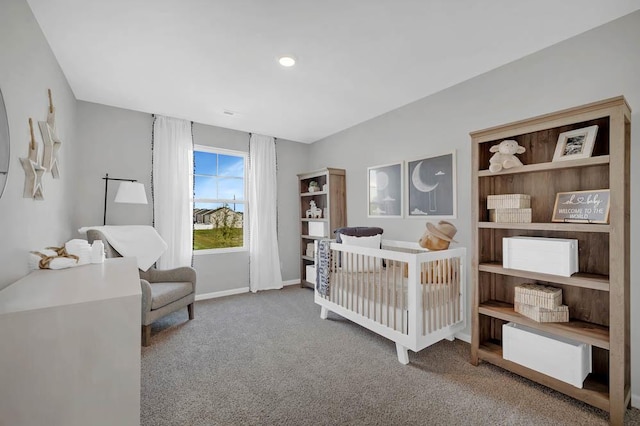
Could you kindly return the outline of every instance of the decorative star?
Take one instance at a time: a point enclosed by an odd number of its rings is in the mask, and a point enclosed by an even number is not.
[[[47,122],[38,122],[42,137],[44,146],[42,162],[44,167],[47,168],[51,171],[54,178],[59,178],[59,165],[58,154],[62,143],[56,135],[53,127],[49,123],[55,121],[55,119],[49,119],[55,114],[49,112]]]
[[[25,172],[25,183],[23,193],[23,198],[33,198],[37,200],[44,200],[43,192],[44,194],[42,179],[47,170],[47,169],[39,164],[37,160],[38,156],[38,151],[34,136],[32,120],[30,117],[29,122],[31,141],[30,139],[28,154],[27,158],[20,158],[21,163]]]
[[[36,162],[33,161],[29,158],[20,158],[20,160],[26,175],[23,196],[25,198],[33,198],[37,200],[44,200],[42,178],[46,172],[47,169],[41,166]]]
[[[57,137],[55,121],[55,109],[53,103],[51,89],[48,89],[49,107],[46,122],[39,122],[39,125],[43,140],[44,147],[43,154],[42,165],[52,171],[53,178],[57,179],[60,177],[59,168],[59,161],[58,157],[62,141]]]

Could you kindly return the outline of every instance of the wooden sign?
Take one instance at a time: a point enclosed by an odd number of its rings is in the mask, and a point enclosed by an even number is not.
[[[610,195],[610,190],[604,190],[576,191],[570,192],[562,192],[557,194],[552,218],[553,222],[599,223],[604,224],[609,223]]]

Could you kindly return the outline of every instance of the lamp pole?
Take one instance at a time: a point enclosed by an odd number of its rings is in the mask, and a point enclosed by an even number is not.
[[[109,180],[117,181],[121,181],[136,182],[138,181],[134,179],[110,178],[106,172],[105,177],[101,178],[105,180],[105,188],[104,203],[103,224],[104,225],[106,225],[107,199],[108,185]]]

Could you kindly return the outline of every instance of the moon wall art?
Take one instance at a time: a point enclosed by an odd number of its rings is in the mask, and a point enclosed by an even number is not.
[[[407,211],[408,217],[424,218],[424,216],[442,218],[456,218],[456,207],[455,152],[439,156],[408,161],[407,173],[408,191],[408,206]]]
[[[397,218],[402,217],[403,193],[403,162],[398,163],[376,166],[368,168],[368,217],[376,217]]]

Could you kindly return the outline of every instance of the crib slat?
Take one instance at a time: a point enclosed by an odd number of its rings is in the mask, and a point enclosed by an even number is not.
[[[429,304],[429,333],[433,332],[434,320],[435,320],[434,313],[434,305],[433,282],[434,280],[431,261],[427,263],[428,275],[428,279],[429,285],[428,283],[429,299],[430,299]]]
[[[450,259],[445,259],[444,266],[444,282],[445,282],[443,290],[444,296],[444,325],[445,327],[452,323],[450,319],[449,320],[449,315],[451,315],[451,298],[449,293],[451,292],[451,267]]]

